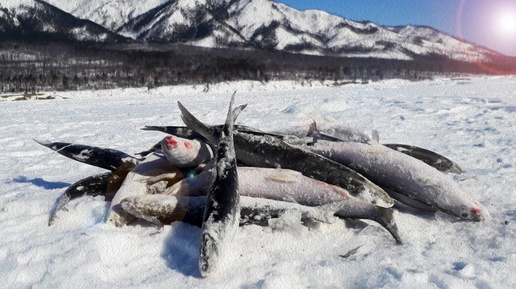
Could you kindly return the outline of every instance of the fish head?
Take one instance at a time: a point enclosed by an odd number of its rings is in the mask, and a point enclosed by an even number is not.
[[[201,236],[201,243],[204,245],[200,247],[199,266],[200,272],[202,277],[207,277],[217,269],[217,265],[220,254],[219,253],[219,247],[216,239],[214,239],[212,235],[208,233],[203,233]]]
[[[172,136],[168,136],[164,138],[161,143],[162,147],[162,149],[171,150],[178,147],[179,145],[179,140]]]
[[[475,201],[472,205],[467,206],[465,205],[454,208],[457,216],[458,216],[463,219],[467,220],[476,221],[484,221],[490,218],[490,215],[488,211],[482,205]]]
[[[200,145],[198,141],[193,140],[185,139],[175,136],[166,136],[160,143],[162,152],[169,162],[181,167],[190,166],[199,153],[199,149]]]

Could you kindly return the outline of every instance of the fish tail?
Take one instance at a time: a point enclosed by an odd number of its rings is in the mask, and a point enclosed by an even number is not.
[[[54,224],[57,212],[61,210],[71,199],[71,197],[67,190],[56,200],[56,201],[54,206],[50,213],[50,214],[48,222],[48,226],[50,226]]]
[[[207,139],[210,144],[217,144],[219,136],[214,135],[213,130],[209,126],[202,122],[198,119],[190,112],[178,101],[178,106],[181,112],[181,117],[186,126],[194,131],[199,134],[206,139]]]
[[[396,243],[401,245],[403,243],[400,236],[399,237],[399,233],[397,225],[394,220],[393,214],[393,210],[390,208],[377,207],[378,214],[376,219],[374,220],[377,222],[385,228],[393,237],[396,241]]]
[[[225,127],[230,128],[228,129],[233,130],[234,124],[235,123],[237,118],[242,111],[247,107],[247,104],[245,104],[238,106],[233,109],[236,91],[235,91],[231,97],[228,112],[225,123]]]

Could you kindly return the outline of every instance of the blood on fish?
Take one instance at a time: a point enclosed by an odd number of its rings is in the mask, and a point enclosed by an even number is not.
[[[184,142],[184,146],[188,149],[192,148],[191,147],[191,143],[189,142]]]
[[[172,137],[166,137],[165,139],[165,143],[168,149],[177,148],[178,144],[178,142]]]
[[[478,215],[482,213],[482,210],[478,208],[474,208],[470,209],[470,212],[475,215]]]

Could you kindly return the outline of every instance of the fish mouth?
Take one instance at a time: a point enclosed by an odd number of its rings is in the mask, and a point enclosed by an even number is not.
[[[470,211],[472,218],[475,221],[485,221],[491,218],[491,217],[488,211],[484,208],[471,208]]]
[[[218,248],[214,239],[210,234],[204,233],[201,237],[201,243],[206,245],[205,246],[201,246],[200,250],[199,267],[200,273],[202,277],[206,277],[210,275],[216,269],[216,265],[218,257]]]
[[[463,218],[468,219],[479,222],[481,221],[485,221],[491,218],[490,214],[489,213],[486,209],[481,206],[476,206],[469,209],[468,213],[463,213],[462,216]]]
[[[171,150],[178,147],[178,142],[172,137],[168,136],[163,139],[162,144],[164,144],[168,150]]]

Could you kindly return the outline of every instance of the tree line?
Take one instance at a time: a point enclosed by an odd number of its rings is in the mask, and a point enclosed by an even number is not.
[[[28,44],[24,43],[5,42],[0,45],[0,92],[23,93],[56,90],[102,89],[120,87],[137,87],[146,86],[150,88],[166,85],[189,84],[209,84],[227,81],[244,80],[255,80],[265,82],[272,80],[323,81],[328,80],[338,81],[347,80],[351,81],[376,80],[395,78],[415,80],[426,79],[439,75],[473,74],[486,73],[484,69],[473,63],[460,62],[439,56],[418,57],[413,61],[369,58],[350,58],[293,54],[270,51],[234,49],[212,49],[180,45],[149,45],[119,44],[98,46],[61,43]],[[498,65],[500,69],[511,70],[509,66]]]

